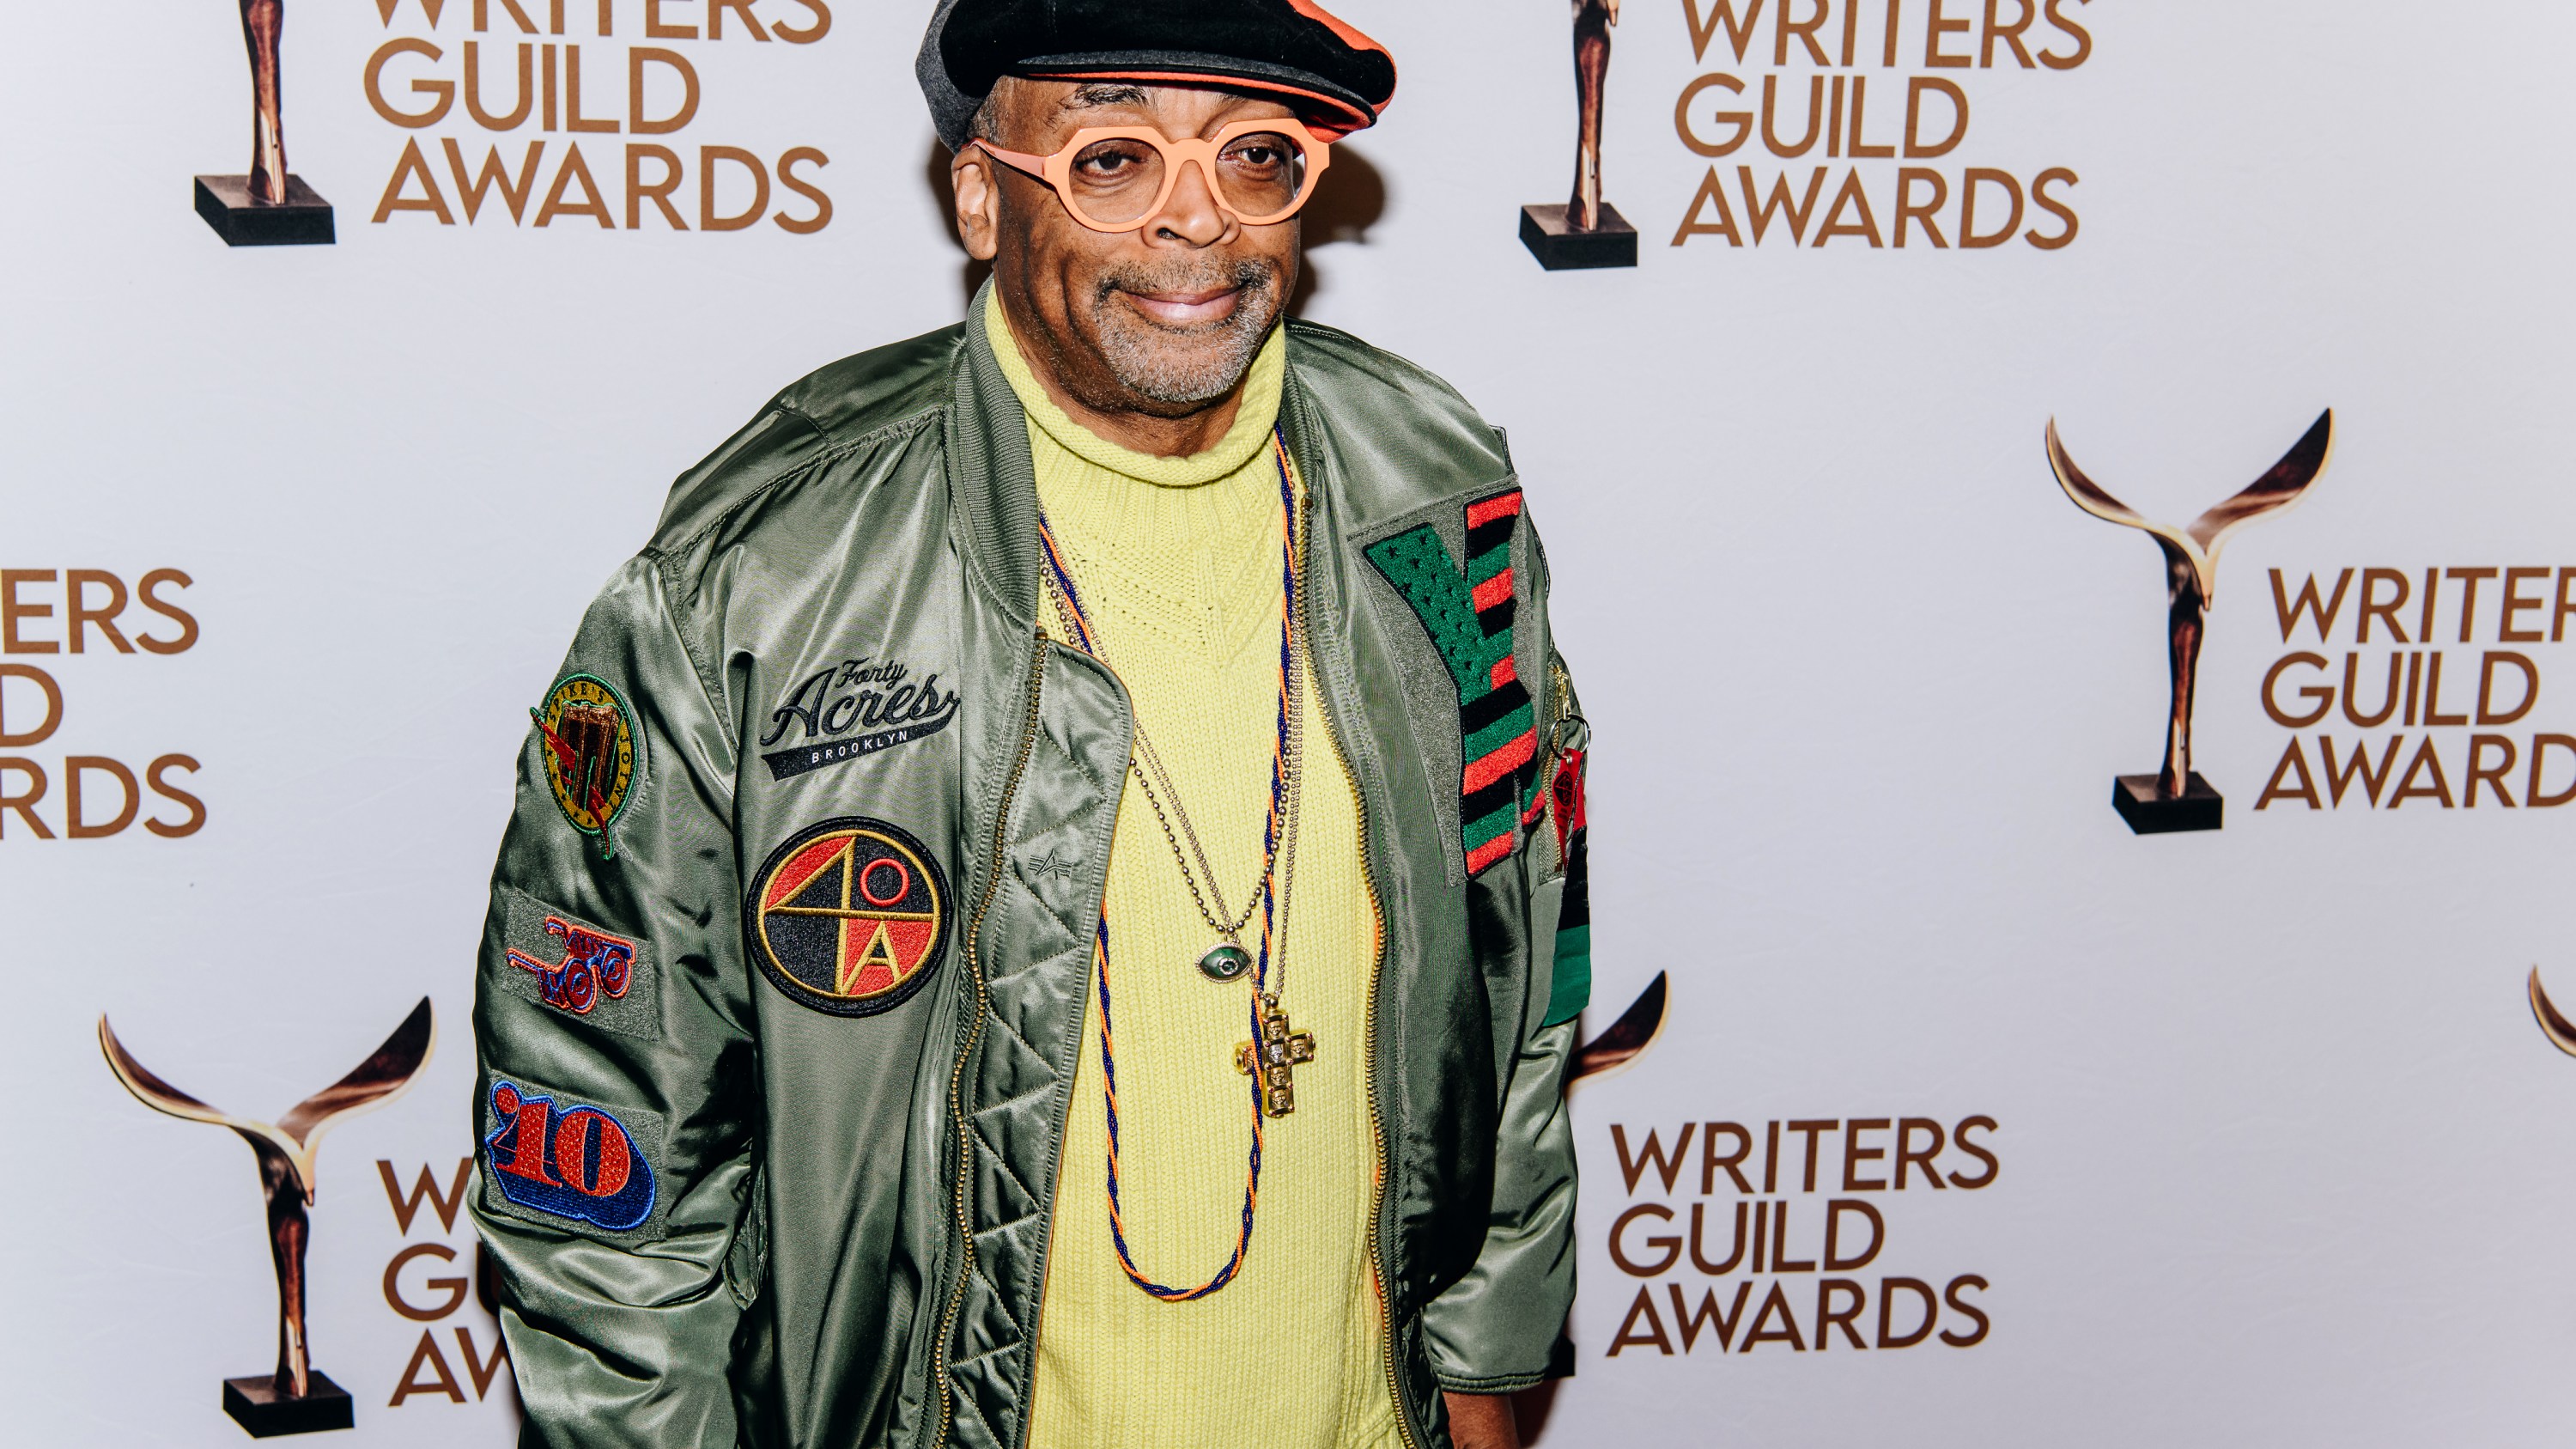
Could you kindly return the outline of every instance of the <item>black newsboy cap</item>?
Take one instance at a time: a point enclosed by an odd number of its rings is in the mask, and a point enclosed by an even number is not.
[[[973,116],[1001,76],[1211,83],[1277,95],[1319,129],[1339,136],[1372,125],[1394,92],[1396,68],[1385,48],[1310,0],[939,0],[915,67],[939,133],[952,150],[965,145]]]

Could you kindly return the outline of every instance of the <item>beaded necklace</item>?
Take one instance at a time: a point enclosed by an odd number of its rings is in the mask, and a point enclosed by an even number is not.
[[[1106,1186],[1113,1243],[1123,1271],[1138,1288],[1165,1303],[1186,1303],[1218,1292],[1236,1277],[1247,1253],[1255,1218],[1262,1163],[1265,1117],[1294,1110],[1290,1066],[1313,1058],[1312,1036],[1288,1031],[1286,1017],[1269,985],[1272,975],[1274,931],[1284,927],[1284,911],[1274,886],[1281,853],[1293,850],[1294,802],[1300,763],[1293,747],[1297,715],[1299,559],[1294,481],[1284,443],[1274,429],[1273,445],[1280,483],[1282,544],[1278,709],[1263,850],[1264,870],[1257,896],[1261,929],[1251,971],[1250,1041],[1236,1048],[1236,1067],[1251,1078],[1251,1134],[1238,1238],[1226,1262],[1210,1279],[1194,1287],[1173,1287],[1153,1280],[1137,1266],[1129,1245],[1120,1197],[1120,1121],[1116,1078],[1110,931],[1105,894],[1095,934],[1094,973],[1101,1014],[1100,1047],[1106,1127]],[[1097,658],[1104,658],[1078,590],[1041,508],[1039,526],[1047,579],[1071,643]],[[1187,880],[1190,866],[1174,841],[1174,854]],[[1131,756],[1130,771],[1146,778]]]

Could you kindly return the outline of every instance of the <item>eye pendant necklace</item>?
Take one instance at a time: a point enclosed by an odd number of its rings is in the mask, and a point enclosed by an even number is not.
[[[1303,767],[1303,637],[1297,626],[1299,588],[1295,496],[1285,449],[1273,434],[1282,491],[1282,599],[1278,728],[1261,871],[1240,912],[1231,909],[1176,783],[1139,717],[1129,769],[1152,811],[1199,916],[1218,939],[1196,962],[1201,974],[1220,984],[1241,980],[1255,969],[1253,955],[1242,945],[1242,934],[1280,876],[1293,886],[1296,825],[1300,814]],[[1046,564],[1043,582],[1062,631],[1077,646],[1115,668],[1099,639],[1043,512],[1039,525]],[[1284,987],[1284,948],[1275,975]],[[1282,889],[1283,936],[1287,891]]]
[[[1301,689],[1302,640],[1297,629],[1300,561],[1295,484],[1284,442],[1273,429],[1273,448],[1280,484],[1282,543],[1278,705],[1261,876],[1239,916],[1227,911],[1206,855],[1171,779],[1137,720],[1129,771],[1142,787],[1203,920],[1222,937],[1197,963],[1201,973],[1220,984],[1250,978],[1249,1039],[1233,1049],[1234,1072],[1249,1078],[1251,1135],[1237,1241],[1223,1266],[1202,1285],[1178,1288],[1158,1282],[1138,1267],[1130,1250],[1120,1196],[1120,1119],[1117,1092],[1109,919],[1105,894],[1095,934],[1094,971],[1101,1022],[1099,1035],[1106,1131],[1106,1187],[1112,1238],[1123,1273],[1140,1289],[1163,1303],[1186,1303],[1219,1291],[1236,1277],[1247,1253],[1256,1211],[1266,1119],[1286,1116],[1295,1109],[1293,1067],[1316,1060],[1313,1034],[1295,1029],[1278,997],[1285,975],[1286,914],[1293,885],[1298,786],[1302,771]],[[1061,627],[1072,644],[1109,665],[1042,508],[1038,519],[1046,585]],[[1239,937],[1258,913],[1261,925],[1257,954],[1244,949]]]

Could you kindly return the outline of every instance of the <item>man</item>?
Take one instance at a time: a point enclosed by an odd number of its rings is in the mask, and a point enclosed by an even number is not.
[[[1512,1447],[1509,1394],[1549,1374],[1572,1291],[1574,1162],[1561,1082],[1588,975],[1566,882],[1585,732],[1544,616],[1545,568],[1500,436],[1434,377],[1332,330],[1280,321],[1299,260],[1296,216],[1341,134],[1373,122],[1395,84],[1385,51],[1308,0],[946,0],[918,67],[952,164],[959,232],[994,275],[962,326],[837,363],[790,387],[675,488],[652,541],[593,605],[530,736],[481,956],[478,1223],[503,1266],[503,1319],[534,1442],[583,1445]]]

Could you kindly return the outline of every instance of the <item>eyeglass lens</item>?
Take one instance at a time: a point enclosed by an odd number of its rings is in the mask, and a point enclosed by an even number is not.
[[[1161,195],[1170,161],[1158,147],[1138,138],[1116,137],[1095,142],[1077,154],[1069,169],[1068,184],[1078,208],[1096,221],[1115,225],[1138,222]],[[1292,135],[1257,131],[1229,139],[1217,154],[1214,180],[1226,206],[1248,218],[1265,218],[1285,210],[1296,201],[1305,183],[1309,160],[1305,146]]]

